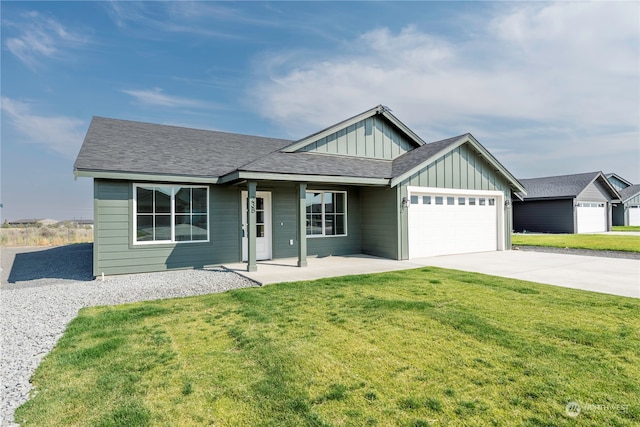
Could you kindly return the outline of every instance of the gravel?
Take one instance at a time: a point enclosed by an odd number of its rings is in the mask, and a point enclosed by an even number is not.
[[[120,304],[141,301],[191,296],[222,292],[233,289],[256,286],[255,282],[223,268],[188,270],[106,277],[104,281],[91,278],[91,245],[73,245],[49,249],[35,248],[2,248],[2,284],[0,288],[0,380],[1,388],[0,425],[5,426],[14,426],[13,417],[15,409],[28,400],[33,388],[29,381],[43,357],[51,351],[69,323],[83,307]]]

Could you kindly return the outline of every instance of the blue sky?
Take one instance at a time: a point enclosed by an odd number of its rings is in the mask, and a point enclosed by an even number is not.
[[[428,142],[471,131],[516,177],[525,178],[595,171],[614,172],[637,184],[640,178],[640,2],[167,2],[1,2],[1,34],[2,156],[1,160],[2,220],[41,216],[58,219],[92,217],[92,180],[72,177],[73,163],[93,115],[293,139],[297,139],[380,104],[390,107],[395,115]]]

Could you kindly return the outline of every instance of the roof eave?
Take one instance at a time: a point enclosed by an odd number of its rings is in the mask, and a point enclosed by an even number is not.
[[[291,174],[268,172],[240,171],[235,171],[220,178],[218,184],[224,184],[242,180],[261,180],[276,181],[299,182],[316,182],[341,184],[360,185],[389,186],[389,179],[385,178],[353,177],[347,176],[325,175],[297,174]]]
[[[112,171],[99,170],[83,169],[76,168],[74,171],[75,178],[82,177],[88,177],[96,179],[129,180],[127,181],[145,181],[168,182],[178,182],[201,183],[216,184],[220,183],[220,177],[210,176],[174,175],[134,172]]]

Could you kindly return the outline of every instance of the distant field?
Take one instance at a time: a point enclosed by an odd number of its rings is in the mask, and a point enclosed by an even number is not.
[[[640,237],[633,235],[583,234],[513,234],[512,239],[513,245],[532,246],[539,246],[601,250],[606,250],[636,252],[640,252]]]
[[[629,231],[640,232],[640,226],[613,226],[612,229],[612,231]]]
[[[51,226],[43,226],[24,228],[25,227],[4,228],[0,228],[0,246],[54,246],[73,243],[86,243],[93,242],[93,228],[84,226],[78,227],[69,227],[62,225],[55,225]]]

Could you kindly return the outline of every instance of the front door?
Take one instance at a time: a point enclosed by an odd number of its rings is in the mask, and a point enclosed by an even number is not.
[[[271,259],[271,193],[258,191],[256,194],[256,260],[262,260]],[[248,230],[247,207],[247,199],[248,193],[244,190],[241,197],[242,199],[242,241],[243,261],[248,261]]]

